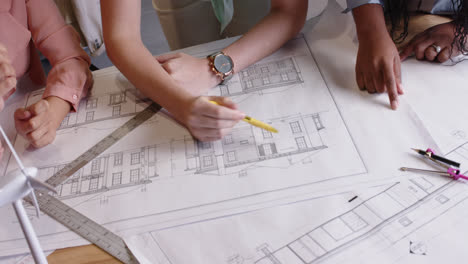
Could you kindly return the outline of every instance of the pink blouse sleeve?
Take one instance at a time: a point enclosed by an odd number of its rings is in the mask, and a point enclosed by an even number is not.
[[[52,68],[48,75],[46,89],[42,97],[56,96],[71,103],[73,112],[77,110],[80,99],[86,95],[92,83],[92,75],[89,70],[90,58],[80,46],[80,40],[77,32],[70,26],[66,25],[63,18],[52,0],[30,0],[26,2],[28,14],[28,26],[33,38],[35,45],[50,62],[52,66]]]

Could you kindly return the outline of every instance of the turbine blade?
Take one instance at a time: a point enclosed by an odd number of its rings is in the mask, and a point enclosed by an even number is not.
[[[57,191],[52,186],[48,184],[38,180],[32,177],[28,177],[28,180],[34,189],[36,189],[53,192],[53,193],[57,193]]]

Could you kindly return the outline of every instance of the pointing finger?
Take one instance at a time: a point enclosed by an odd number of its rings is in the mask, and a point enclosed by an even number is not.
[[[389,97],[391,108],[394,110],[396,110],[398,106],[398,94],[396,84],[395,77],[393,69],[393,65],[391,65],[385,64],[384,67],[383,72],[384,80],[387,92]]]

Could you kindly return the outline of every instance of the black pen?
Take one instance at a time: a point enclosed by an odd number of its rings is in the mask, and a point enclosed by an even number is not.
[[[447,164],[458,168],[460,167],[460,163],[453,161],[437,155],[435,154],[429,149],[426,151],[412,148],[412,150],[416,151],[419,154],[433,159]]]

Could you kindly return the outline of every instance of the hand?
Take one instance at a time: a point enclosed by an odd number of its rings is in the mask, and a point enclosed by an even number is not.
[[[69,103],[57,97],[51,96],[36,103],[26,108],[17,109],[14,115],[15,123],[16,128],[19,134],[26,138],[34,147],[38,148],[43,147],[53,142],[55,138],[57,129],[60,125],[62,121],[71,109],[71,107]]]
[[[173,53],[171,54],[166,54],[155,57],[161,65],[166,71],[176,82],[193,96],[199,96],[206,93],[211,88],[219,84],[222,80],[210,69],[209,60],[205,58],[198,58],[182,53]]]
[[[220,139],[230,132],[233,127],[246,116],[244,114],[237,110],[236,106],[229,98],[221,97],[198,97],[189,104],[183,121],[186,125],[194,137],[201,141],[214,141]],[[217,102],[219,106],[209,102],[209,100]]]
[[[401,69],[400,58],[397,49],[389,35],[385,31],[381,34],[374,32],[365,36],[367,37],[360,41],[356,65],[356,78],[358,85],[361,90],[366,90],[370,93],[380,93],[387,92],[389,97],[391,108],[396,111],[398,104],[398,95],[403,94],[403,91],[401,81]]]
[[[453,23],[449,22],[432,27],[417,35],[403,48],[399,58],[403,61],[414,53],[417,59],[420,60],[437,61],[442,63],[459,54],[461,54],[456,45],[452,46],[454,38],[454,33],[455,27]],[[437,53],[435,46],[441,47],[440,53]]]
[[[4,100],[10,96],[15,90],[16,84],[16,74],[14,69],[8,56],[7,48],[0,44],[0,112],[4,106]]]

